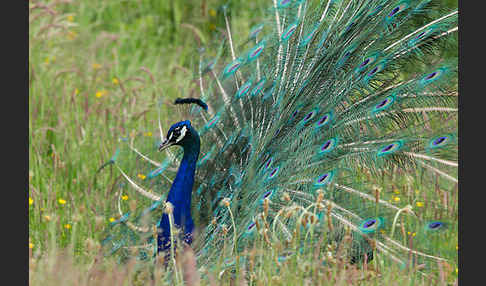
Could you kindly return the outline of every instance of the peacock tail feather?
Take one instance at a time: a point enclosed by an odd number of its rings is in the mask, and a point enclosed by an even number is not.
[[[442,60],[441,53],[447,45],[455,45],[458,11],[437,14],[430,1],[323,0],[319,1],[289,0],[273,0],[266,20],[253,27],[248,37],[236,44],[228,21],[227,8],[223,7],[226,38],[213,49],[200,50],[196,76],[202,101],[207,104],[206,108],[194,105],[174,108],[180,115],[170,115],[170,121],[189,120],[200,136],[201,144],[196,167],[191,206],[195,227],[194,246],[200,263],[219,260],[222,248],[229,248],[229,254],[243,250],[262,235],[272,244],[283,243],[282,253],[303,249],[310,238],[326,234],[329,243],[340,243],[345,236],[351,237],[350,262],[379,257],[407,266],[423,264],[432,269],[440,262],[457,260],[456,242],[457,212],[457,60]],[[116,156],[109,161],[118,172],[120,183],[117,201],[120,219],[111,223],[104,243],[110,253],[122,253],[124,257],[137,255],[143,260],[157,255],[156,236],[166,198],[183,155],[183,149],[168,149],[163,155],[156,152],[165,135],[158,102],[158,138],[130,134],[121,139]],[[134,191],[141,194],[137,201],[124,210],[120,205],[122,194]]]

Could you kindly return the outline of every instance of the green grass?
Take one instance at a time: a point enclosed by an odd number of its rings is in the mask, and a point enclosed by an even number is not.
[[[202,45],[221,40],[212,31],[224,27],[219,12],[220,1],[124,1],[120,0],[48,1],[30,1],[29,30],[29,198],[30,282],[34,285],[129,285],[143,283],[146,273],[132,264],[118,265],[113,258],[101,258],[99,242],[110,218],[116,215],[112,177],[105,176],[95,185],[93,180],[96,170],[113,155],[119,136],[135,133],[148,135],[156,132],[156,112],[153,107],[161,95],[167,104],[177,97],[198,92],[193,70],[197,63],[198,38]],[[302,281],[320,281],[321,285],[342,285],[350,283],[368,285],[427,285],[430,281],[422,276],[374,261],[367,269],[351,267],[338,259],[325,266],[309,252],[296,255],[279,266],[275,261],[277,252],[258,239],[249,257],[259,260],[258,267],[237,271],[237,277],[249,276],[247,283],[258,285],[302,285]],[[238,27],[235,37],[247,34],[267,6],[266,2],[233,1],[230,8],[232,25]],[[221,264],[190,267],[191,255],[187,254],[188,262],[178,266],[186,279],[200,275],[202,285],[230,285],[229,271],[221,272]],[[453,283],[457,277],[455,265],[449,265],[431,279],[439,283]],[[159,269],[153,273],[156,285],[171,285],[171,274]],[[168,110],[163,108],[164,120],[170,121]]]
[[[98,167],[113,155],[117,138],[132,132],[156,132],[157,126],[155,122],[156,112],[153,107],[160,96],[166,103],[172,102],[174,98],[190,94],[195,88],[193,69],[198,60],[195,30],[206,39],[211,38],[210,24],[217,24],[217,17],[210,15],[209,10],[217,11],[220,4],[216,1],[206,1],[205,7],[157,1],[85,1],[65,4],[61,1],[41,1],[30,4],[29,54],[29,195],[34,204],[30,207],[30,236],[39,250],[46,239],[46,228],[45,215],[58,217],[60,226],[68,223],[73,224],[76,216],[84,217],[78,231],[88,237],[97,237],[96,220],[106,222],[112,213],[110,193],[93,187],[94,174]],[[62,229],[62,233],[57,239],[60,246],[66,246],[70,239],[71,230],[67,231]],[[252,5],[240,5],[241,11],[256,10]],[[248,28],[249,23],[241,18],[237,26]],[[66,204],[59,204],[58,199],[66,200]],[[249,18],[249,12],[242,15]],[[98,184],[106,185],[107,181]]]

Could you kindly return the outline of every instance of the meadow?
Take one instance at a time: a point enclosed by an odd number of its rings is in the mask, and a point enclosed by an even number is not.
[[[188,1],[128,0],[97,1],[93,0],[40,0],[29,2],[29,268],[29,283],[33,285],[182,285],[184,280],[187,285],[448,285],[457,285],[458,268],[457,262],[440,264],[438,273],[428,276],[421,275],[412,269],[403,269],[379,259],[360,267],[346,264],[336,254],[324,265],[321,257],[311,248],[285,261],[279,261],[276,251],[264,243],[263,238],[256,240],[254,248],[237,256],[250,258],[249,268],[236,269],[235,278],[223,267],[225,262],[221,261],[215,265],[197,265],[193,251],[187,250],[177,262],[177,275],[160,267],[140,267],[134,260],[120,265],[113,257],[104,257],[100,245],[105,227],[117,217],[113,179],[110,175],[94,181],[95,172],[114,154],[119,137],[127,135],[153,137],[157,135],[157,100],[161,97],[166,107],[177,97],[198,96],[195,68],[198,63],[198,48],[220,41],[219,31],[225,28],[220,9],[222,2],[217,0]],[[236,28],[234,38],[243,38],[265,13],[269,1],[250,1],[238,0],[230,3],[231,25]],[[453,240],[440,244],[446,251],[457,252],[457,230],[453,230]],[[457,213],[457,199],[447,200],[446,210],[452,214]],[[137,203],[137,196],[133,191],[122,198],[128,206]],[[172,122],[170,110],[163,106],[162,113],[165,126]],[[400,201],[398,194],[390,193],[390,200]],[[458,6],[453,0],[443,4],[450,7]]]

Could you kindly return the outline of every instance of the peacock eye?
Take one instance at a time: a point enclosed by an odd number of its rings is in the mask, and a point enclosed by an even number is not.
[[[370,218],[363,221],[362,222],[359,226],[359,230],[364,233],[366,234],[370,234],[374,233],[383,227],[384,223],[384,219],[381,217],[377,217],[373,218]]]
[[[447,223],[439,221],[431,221],[433,222],[428,222],[425,227],[425,230],[430,233],[439,232],[440,232],[446,229],[447,227]]]

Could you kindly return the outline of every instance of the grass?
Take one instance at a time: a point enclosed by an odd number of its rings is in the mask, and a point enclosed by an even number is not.
[[[153,280],[156,285],[170,285],[173,277],[161,267],[150,273],[131,262],[120,266],[114,259],[100,256],[100,246],[103,230],[116,213],[113,188],[99,188],[93,181],[96,170],[113,155],[118,137],[128,134],[151,136],[156,133],[156,114],[153,107],[160,95],[166,103],[182,95],[198,94],[193,71],[198,59],[197,46],[221,40],[213,35],[223,24],[218,9],[221,3],[215,0],[197,1],[98,1],[43,0],[29,2],[29,244],[30,262],[29,280],[34,285],[140,285]],[[362,284],[367,285],[428,285],[430,281],[421,276],[375,261],[363,269],[350,266],[337,257],[325,266],[312,252],[300,253],[283,262],[277,262],[278,256],[262,239],[256,241],[254,248],[240,257],[254,258],[253,268],[239,269],[236,273],[239,285],[300,285],[317,281],[322,285]],[[212,266],[196,265],[193,254],[188,250],[177,262],[187,284],[230,285],[230,271],[223,271],[223,261]],[[233,1],[230,8],[232,25],[239,28],[235,36],[247,34],[251,26],[256,24],[267,3],[260,2]],[[457,267],[441,265],[441,272],[431,280],[441,284],[452,283],[457,279]],[[108,186],[114,182],[110,177],[104,177],[97,185]],[[163,109],[164,120],[171,120],[167,109]],[[136,202],[129,195],[128,202]]]

